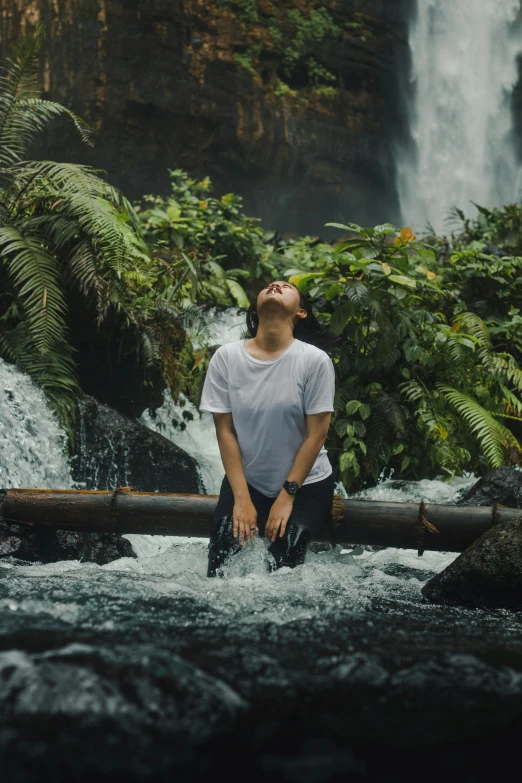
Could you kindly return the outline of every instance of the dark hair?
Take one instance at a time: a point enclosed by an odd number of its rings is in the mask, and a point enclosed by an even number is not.
[[[299,293],[300,301],[300,307],[306,310],[307,314],[306,318],[300,318],[296,324],[293,331],[294,338],[314,345],[330,354],[337,346],[339,337],[332,334],[326,325],[322,325],[318,320],[312,309],[312,306],[307,296],[301,292],[294,286]],[[259,322],[259,318],[257,312],[257,295],[255,301],[249,305],[246,315],[246,324],[248,332],[248,337],[252,338],[256,336]]]

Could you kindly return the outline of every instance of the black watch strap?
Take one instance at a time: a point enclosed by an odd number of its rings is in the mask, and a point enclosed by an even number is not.
[[[290,495],[295,496],[298,492],[300,488],[297,482],[285,480],[283,487]]]

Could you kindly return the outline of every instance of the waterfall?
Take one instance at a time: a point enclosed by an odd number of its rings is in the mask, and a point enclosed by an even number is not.
[[[470,201],[486,206],[499,206],[517,201],[520,194],[520,169],[516,155],[511,104],[512,92],[518,80],[518,58],[522,53],[522,20],[519,0],[417,0],[417,14],[410,31],[409,42],[411,53],[411,88],[406,96],[412,144],[398,143],[396,151],[397,181],[403,224],[412,226],[419,232],[429,220],[437,233],[444,231],[447,212],[454,204],[471,218],[477,213]]]
[[[20,487],[25,488],[72,488],[72,481],[69,466],[65,453],[65,434],[60,426],[56,417],[47,404],[43,392],[34,384],[30,378],[15,367],[0,359],[0,488]]]
[[[216,436],[212,414],[204,411],[200,414],[196,407],[182,393],[176,404],[169,391],[165,391],[163,405],[153,414],[149,411],[145,411],[140,418],[141,423],[172,441],[196,460],[201,481],[206,494],[218,494],[224,472]],[[246,336],[245,310],[235,307],[223,309],[212,307],[207,309],[200,309],[196,318],[184,317],[184,327],[196,351],[204,345],[221,345]]]

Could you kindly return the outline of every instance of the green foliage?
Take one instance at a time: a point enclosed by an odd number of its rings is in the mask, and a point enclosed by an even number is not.
[[[36,69],[43,30],[41,26],[12,48],[12,59],[7,59],[0,80],[0,356],[17,364],[40,384],[64,423],[70,425],[73,414],[73,397],[79,390],[77,368],[69,328],[69,302],[71,293],[77,291],[89,302],[99,325],[110,313],[122,334],[131,335],[145,365],[156,361],[168,375],[175,363],[173,352],[182,340],[182,331],[173,319],[173,300],[168,298],[158,303],[156,286],[160,264],[151,258],[140,231],[137,215],[123,194],[99,177],[99,170],[76,164],[25,160],[26,149],[36,134],[58,115],[63,114],[72,119],[83,140],[90,143],[91,131],[82,119],[60,105],[39,99],[36,81]]]
[[[264,236],[256,220],[242,214],[242,198],[231,193],[218,198],[211,196],[212,185],[209,177],[199,181],[189,177],[183,170],[170,170],[171,194],[166,197],[148,195],[143,197],[142,202],[135,202],[135,207],[143,234],[153,257],[161,257],[171,268],[184,308],[195,304],[211,304],[248,306],[248,298],[239,280],[250,277],[257,278],[262,272],[262,257],[265,251]]]
[[[449,210],[448,221],[452,224],[457,224],[461,230],[452,234],[453,244],[457,247],[467,247],[474,242],[480,242],[481,245],[492,244],[506,251],[506,255],[518,255],[522,253],[522,207],[518,204],[509,204],[502,207],[485,207],[472,202],[479,212],[476,218],[466,218],[463,212],[455,206]]]
[[[303,12],[296,8],[287,8],[284,4],[274,9],[274,14],[268,18],[259,11],[254,0],[218,0],[218,7],[232,12],[243,28],[252,33],[246,47],[233,55],[236,61],[253,75],[259,75],[263,51],[267,52],[272,60],[275,52],[279,59],[277,78],[271,82],[274,97],[286,96],[297,97],[301,90],[292,86],[291,81],[297,74],[301,85],[304,77],[304,87],[330,99],[337,97],[339,93],[335,85],[338,76],[325,64],[318,61],[318,45],[327,40],[340,41],[347,30],[360,33],[362,26],[359,22],[346,22],[334,11],[319,5]],[[265,33],[260,44],[260,29],[264,29]],[[306,95],[301,95],[299,100],[307,102]]]
[[[284,81],[279,79],[274,90],[274,96],[279,97],[284,95],[288,95],[292,97],[296,97],[298,95],[298,91],[293,89]]]
[[[12,48],[12,59],[6,59],[0,81],[0,356],[15,362],[40,383],[64,420],[71,415],[72,394],[79,389],[67,325],[67,286],[75,285],[96,301],[100,318],[104,315],[110,302],[121,299],[121,278],[144,260],[146,248],[134,232],[135,226],[129,204],[121,194],[101,179],[89,167],[49,161],[23,161],[28,146],[38,131],[60,114],[70,117],[84,140],[90,142],[91,133],[81,118],[57,104],[39,99],[36,81],[36,69],[43,30],[41,26]]]
[[[243,53],[234,53],[234,59],[247,70],[254,75],[258,74],[253,64],[253,60],[256,60],[259,56],[262,50],[262,46],[257,44],[249,46]]]
[[[242,23],[258,21],[257,0],[216,0],[216,6],[220,9],[226,9],[233,12]]]
[[[390,224],[367,228],[351,224],[326,224],[340,228],[345,235],[333,246],[317,243],[313,260],[306,266],[294,257],[295,267],[285,271],[286,276],[313,299],[320,316],[341,339],[339,355],[334,358],[337,366],[337,384],[331,452],[337,452],[342,479],[347,487],[369,476],[376,478],[386,466],[407,477],[420,478],[446,473],[450,477],[465,470],[479,470],[519,458],[520,445],[501,420],[507,414],[507,403],[516,411],[521,410],[522,373],[516,360],[509,352],[497,350],[487,324],[475,313],[462,310],[453,316],[452,308],[460,297],[444,286],[444,276],[433,250],[424,242],[417,241],[410,228],[399,229]]]
[[[270,26],[274,48],[281,54],[282,74],[286,79],[290,79],[299,68],[305,68],[308,78],[308,82],[318,93],[333,97],[337,94],[337,90],[331,86],[338,79],[325,65],[319,62],[313,53],[317,44],[327,39],[339,40],[343,34],[343,29],[328,9],[321,7],[311,9],[306,16],[297,9],[289,9],[284,24],[279,25],[276,19],[272,18]],[[280,87],[277,94],[284,94]]]

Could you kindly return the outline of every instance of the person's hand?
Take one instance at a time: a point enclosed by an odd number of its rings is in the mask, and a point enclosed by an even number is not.
[[[238,539],[241,546],[256,534],[258,530],[257,525],[257,512],[255,507],[250,498],[235,501],[233,509],[233,534]]]
[[[272,542],[277,538],[278,530],[280,538],[284,535],[287,523],[292,511],[293,505],[293,498],[283,489],[284,494],[280,494],[276,499],[272,505],[266,525],[264,535]]]

